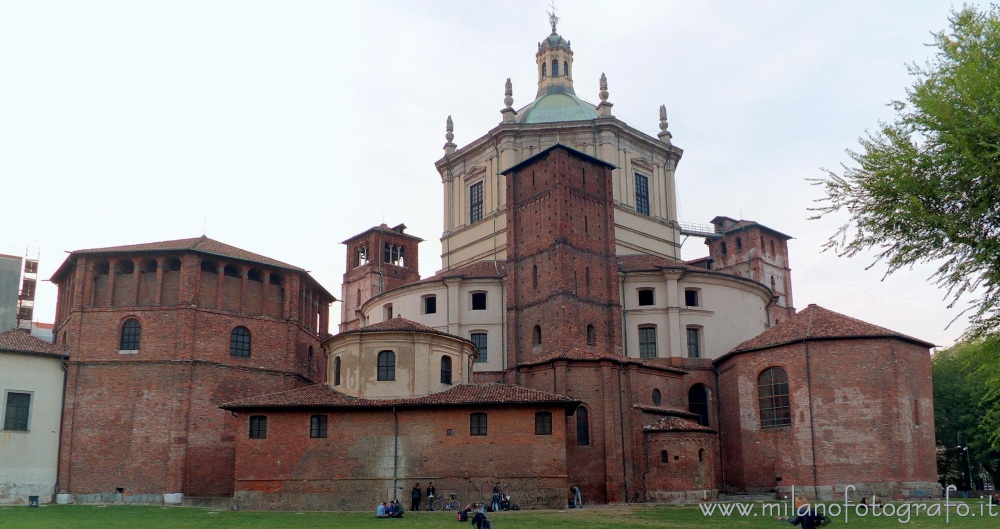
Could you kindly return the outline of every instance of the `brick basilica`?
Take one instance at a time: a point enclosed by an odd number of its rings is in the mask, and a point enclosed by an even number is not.
[[[786,234],[752,221],[719,216],[704,226],[681,225],[678,220],[674,177],[683,151],[673,143],[663,106],[655,138],[615,118],[603,75],[596,105],[576,96],[572,50],[552,19],[552,33],[537,45],[535,100],[515,110],[509,79],[499,124],[460,149],[449,116],[443,157],[435,163],[445,192],[441,268],[430,278],[418,274],[420,238],[384,224],[345,239],[347,270],[343,279],[339,333],[331,336],[328,316],[335,297],[302,269],[204,237],[72,252],[52,279],[59,287],[55,340],[69,352],[56,491],[59,501],[183,502],[202,497],[228,498],[237,508],[363,510],[395,494],[405,499],[412,484],[434,482],[439,494],[453,492],[463,501],[481,501],[498,480],[523,507],[565,507],[569,486],[579,486],[587,503],[699,501],[727,493],[798,490],[825,497],[841,494],[845,485],[895,498],[937,494],[929,343],[813,305],[795,310]],[[680,260],[683,236],[704,238],[708,256],[692,261]]]

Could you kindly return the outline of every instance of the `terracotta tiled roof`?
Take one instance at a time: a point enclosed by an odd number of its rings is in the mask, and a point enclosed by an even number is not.
[[[26,332],[15,329],[0,333],[0,351],[8,351],[48,356],[60,357],[67,356],[68,352],[65,348],[31,336]]]
[[[678,417],[668,416],[643,427],[644,431],[651,432],[696,432],[715,433],[714,429],[702,425],[694,421]]]
[[[735,222],[735,223],[724,229],[722,233],[728,233],[744,229],[750,227],[757,226],[762,229],[766,230],[786,239],[792,239],[792,237],[754,221],[742,219],[738,221],[724,216],[718,216],[711,220],[714,225],[717,222]]]
[[[621,270],[626,272],[645,271],[651,271],[669,268],[684,269],[691,269],[704,271],[704,268],[692,266],[682,261],[659,256],[647,255],[626,255],[618,257],[619,266]]]
[[[428,326],[401,317],[397,317],[382,322],[366,326],[361,328],[345,331],[338,335],[364,333],[395,332],[414,332],[441,335],[457,339],[465,342],[472,343],[469,339],[438,330]]]
[[[258,254],[241,249],[203,236],[194,238],[100,248],[86,249],[73,251],[50,279],[57,282],[69,268],[74,260],[72,256],[83,255],[93,255],[123,253],[169,252],[193,252],[240,260],[298,272],[307,273],[304,269]],[[316,282],[317,286],[330,297],[334,296]]]
[[[622,356],[603,351],[574,348],[569,348],[559,351],[553,351],[517,364],[521,367],[543,364],[558,360],[583,361],[611,361],[624,364],[638,365],[686,375],[687,371],[655,362]]]
[[[258,254],[241,249],[206,237],[206,236],[194,238],[101,248],[78,250],[71,253],[76,254],[131,253],[142,252],[192,251],[247,261],[298,271],[306,271],[301,268]]]
[[[476,262],[457,268],[441,272],[430,277],[428,279],[438,280],[442,279],[459,277],[464,278],[493,278],[498,277],[497,269],[499,269],[500,276],[506,275],[506,261],[502,260],[498,260],[495,265],[493,260]]]
[[[865,338],[896,338],[931,348],[933,344],[872,324],[812,304],[778,325],[747,341],[741,343],[724,356],[717,359],[716,363],[732,354],[773,347],[806,340]]]
[[[700,416],[696,413],[680,409],[655,406],[650,406],[636,405],[635,407],[646,413],[665,415],[687,418],[692,418],[696,419]]]
[[[461,384],[444,391],[421,396],[406,398],[362,398],[349,396],[334,390],[324,383],[303,388],[242,399],[222,404],[220,408],[229,409],[299,408],[373,408],[402,407],[497,405],[553,404],[572,409],[579,405],[580,401],[561,395],[517,386],[502,384]]]
[[[406,227],[404,223],[391,228],[384,223],[383,223],[378,226],[373,227],[365,231],[353,236],[346,240],[341,242],[341,244],[347,244],[351,241],[357,239],[370,232],[375,232],[388,233],[396,236],[400,236],[421,242],[424,240],[420,238],[406,233],[405,232]]]

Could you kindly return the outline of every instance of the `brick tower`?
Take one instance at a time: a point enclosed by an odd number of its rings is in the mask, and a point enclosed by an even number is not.
[[[775,325],[790,318],[795,312],[793,301],[787,242],[791,237],[753,221],[743,220],[738,221],[728,217],[718,216],[711,220],[719,237],[706,238],[706,243],[709,247],[710,258],[715,262],[713,269],[751,279],[770,288],[775,298],[771,311],[771,325]]]
[[[405,233],[406,226],[402,224],[390,228],[384,223],[341,242],[348,247],[347,260],[342,289],[342,312],[340,332],[356,329],[360,326],[358,311],[365,301],[385,291],[419,280],[418,246],[422,239]]]
[[[507,228],[509,235],[507,301],[508,365],[515,365],[553,352],[576,348],[593,348],[621,356],[621,308],[618,289],[610,170],[613,166],[583,153],[557,144],[506,171],[508,207]]]
[[[320,342],[328,333],[329,304],[336,300],[303,269],[202,237],[189,239],[72,252],[51,279],[59,288],[54,335],[57,343],[70,349],[58,484],[61,501],[123,501],[127,496],[141,502],[156,502],[183,496],[227,496],[233,492],[234,452],[233,428],[237,420],[217,405],[242,397],[297,388],[325,380],[326,367]]]

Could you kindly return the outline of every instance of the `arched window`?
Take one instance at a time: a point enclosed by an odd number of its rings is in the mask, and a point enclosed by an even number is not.
[[[699,462],[703,462],[704,460],[704,456],[705,450],[703,447],[701,450],[700,448],[698,454],[699,458]]]
[[[122,259],[117,261],[115,267],[115,273],[122,275],[129,275],[134,273],[134,262],[130,259]]]
[[[377,381],[395,381],[395,352],[386,350],[379,352],[377,360]]]
[[[313,369],[313,365],[314,351],[312,346],[309,346],[307,353],[307,371],[311,376]]]
[[[558,60],[554,59],[552,61],[552,76],[554,77],[558,77],[559,75],[559,65]]]
[[[152,274],[156,273],[157,269],[157,260],[150,258],[148,258],[143,260],[140,266],[140,272],[144,274]]]
[[[441,360],[440,373],[440,380],[442,384],[452,384],[452,361],[451,357],[447,356],[443,356]]]
[[[791,425],[791,420],[788,379],[785,371],[779,367],[770,367],[761,372],[758,379],[759,399],[761,427],[767,428]]]
[[[705,385],[700,383],[694,385],[690,388],[688,396],[689,404],[689,412],[698,414],[699,418],[698,423],[707,427],[709,423],[709,407],[708,390]]]
[[[721,253],[724,255],[728,254],[727,253],[727,246],[726,242],[723,241],[721,244]]]
[[[669,456],[667,451],[665,450],[660,451],[661,463],[669,463]]]
[[[532,287],[537,289],[538,283],[538,272],[537,265],[533,265],[532,270]]]
[[[547,77],[547,65],[548,64],[544,63],[542,65],[542,77],[543,79]]]
[[[251,338],[249,330],[244,327],[236,327],[231,331],[230,352],[230,356],[237,357],[249,358],[251,349]]]
[[[563,75],[567,77],[569,77],[568,61],[564,61],[563,64]]]
[[[661,404],[662,400],[662,395],[659,389],[654,389],[652,392],[651,398],[654,405],[658,406]]]
[[[141,335],[141,325],[138,320],[133,318],[125,321],[122,327],[120,338],[120,345],[119,349],[125,351],[136,351],[140,349]]]
[[[588,324],[586,331],[586,341],[588,345],[596,345],[596,332],[594,324]]]
[[[533,329],[533,345],[537,346],[541,345],[542,341],[541,328],[537,324]]]
[[[737,250],[738,251],[742,251],[742,242],[741,237],[736,237],[735,242],[736,240]]]
[[[579,406],[576,411],[577,441],[577,445],[590,445],[589,430],[589,422],[587,409],[583,406]]]
[[[334,376],[333,378],[334,382],[334,386],[339,386],[341,383],[341,357],[337,356],[334,360]]]

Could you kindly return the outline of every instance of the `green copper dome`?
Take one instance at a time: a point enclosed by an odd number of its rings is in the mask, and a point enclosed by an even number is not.
[[[527,124],[593,120],[598,117],[595,106],[579,98],[571,91],[552,91],[555,93],[547,93],[538,98],[532,103],[518,112],[517,122]]]

